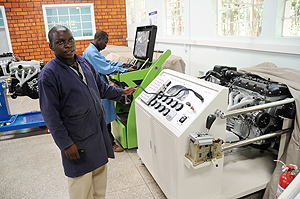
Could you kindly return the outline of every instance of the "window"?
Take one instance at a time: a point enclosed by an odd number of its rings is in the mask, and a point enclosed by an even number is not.
[[[2,10],[0,10],[0,27],[4,27],[4,18],[3,20]]]
[[[59,5],[43,5],[43,11],[45,24],[46,36],[49,30],[56,25],[61,25],[65,26],[70,29],[73,35],[76,40],[93,39],[93,35],[95,34],[95,22],[94,15],[93,4],[67,4]],[[48,35],[47,38],[48,40]]]
[[[218,32],[218,36],[261,36],[262,29],[262,25],[263,7],[264,0],[218,0],[218,11],[217,9],[218,17],[217,28]]]
[[[138,5],[139,9],[139,22],[143,22],[146,21],[146,4],[145,0],[139,0],[138,3],[139,7]]]
[[[184,33],[184,29],[183,10],[183,0],[165,0],[166,16],[166,29],[167,35],[183,35]]]
[[[283,36],[300,36],[300,0],[286,0],[285,8],[285,12],[283,20]]]
[[[128,22],[129,24],[133,24],[135,23],[135,19],[134,6],[134,0],[128,0],[127,3],[128,18]]]

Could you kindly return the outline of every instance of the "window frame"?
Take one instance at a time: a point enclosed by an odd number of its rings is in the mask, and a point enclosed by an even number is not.
[[[294,19],[298,19],[299,23],[300,21],[300,13],[299,15],[295,17],[291,17],[290,10],[291,12],[292,7],[291,2],[292,4],[292,0],[285,0],[284,7],[284,11],[282,19],[282,32],[281,36],[283,37],[287,37],[298,38],[300,37],[300,30],[298,34],[299,35],[292,35],[288,32],[290,32],[290,24],[289,20]],[[288,3],[289,1],[290,3],[289,7],[287,7]],[[297,3],[300,3],[300,1],[298,0],[297,1]]]
[[[142,0],[138,0],[138,22],[145,22],[147,17],[146,10],[146,0],[140,1]],[[144,16],[144,20],[142,19]]]
[[[260,3],[255,3],[254,0],[251,0],[251,3],[231,2],[227,0],[217,0],[217,24],[216,22],[217,29],[216,27],[217,32],[216,36],[232,36],[251,37],[258,37],[262,36],[262,30],[260,31],[260,35],[255,35],[253,28],[253,24],[256,23],[261,23],[261,28],[263,28],[263,12],[261,15],[261,19],[260,21],[256,20],[256,21],[253,20],[253,16],[255,15],[254,11],[254,7],[257,6],[262,6],[264,10],[264,2]],[[238,34],[236,35],[229,34],[230,30],[228,27],[226,30],[226,35],[222,34],[222,25],[228,26],[228,24],[236,25],[237,30],[236,30]],[[240,33],[240,25],[244,23],[245,24],[249,23],[251,28],[250,31],[250,36],[246,33],[244,35]],[[237,21],[233,21],[233,22],[228,20],[229,11],[234,10],[236,10],[237,8],[238,12]],[[249,20],[241,20],[240,16],[241,10],[241,9],[245,9],[245,13],[246,11],[249,7],[249,14],[250,16]],[[224,1],[230,4],[238,4],[243,5],[245,6],[230,8],[222,8],[222,5],[223,1]],[[227,21],[223,22],[222,19],[221,14],[218,14],[222,12],[223,11],[227,11]],[[248,32],[245,28],[244,32]]]
[[[75,40],[84,40],[93,39],[96,32],[95,19],[94,8],[94,4],[92,3],[84,3],[80,4],[52,4],[42,5],[42,6],[44,21],[45,28],[47,41],[49,42],[48,37],[48,32],[49,32],[47,16],[46,9],[50,9],[67,8],[75,8],[79,7],[81,8],[85,7],[89,7],[91,11],[92,32],[92,35],[90,36],[83,36],[77,37],[79,36],[74,36]],[[80,19],[82,15],[80,12]],[[68,16],[70,16],[70,13],[68,13]]]
[[[165,34],[168,36],[184,36],[185,32],[184,23],[184,0],[176,0],[176,4],[177,3],[179,2],[181,6],[179,9],[172,9],[169,11],[168,8],[168,3],[173,3],[174,0],[163,0],[164,4],[165,20]],[[168,23],[168,20],[172,20],[177,18],[182,18],[182,23],[181,25],[177,27],[176,24],[174,27],[173,25]],[[178,29],[180,26],[182,29],[180,33],[181,34],[177,34],[180,32],[176,31],[178,33],[176,34],[175,35],[173,31],[172,30],[173,28]],[[180,13],[181,14],[177,15],[172,14],[173,11],[179,11]],[[171,34],[169,34],[169,28],[171,28]],[[171,15],[168,15],[168,14],[170,11],[171,13]]]

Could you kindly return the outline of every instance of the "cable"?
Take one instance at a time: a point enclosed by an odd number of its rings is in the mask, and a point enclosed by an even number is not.
[[[157,96],[159,95],[163,97],[163,96],[170,97],[176,97],[176,95],[177,95],[182,91],[186,90],[191,91],[195,94],[195,96],[201,100],[202,103],[204,100],[204,98],[199,94],[193,90],[191,89],[186,88],[182,89],[179,90],[176,94],[172,95],[166,95],[160,92],[158,93],[151,93],[147,92],[144,88],[139,85],[136,86],[142,89],[142,90],[148,94],[152,94]]]

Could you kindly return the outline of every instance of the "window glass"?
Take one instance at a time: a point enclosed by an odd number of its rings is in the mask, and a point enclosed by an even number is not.
[[[72,32],[73,36],[76,37],[81,37],[82,35],[82,30],[75,30],[73,31]]]
[[[46,12],[47,16],[56,15],[57,15],[57,9],[47,9]]]
[[[184,33],[184,26],[183,11],[184,7],[183,4],[183,0],[165,0],[165,4],[166,12],[165,10],[166,16],[166,31],[167,35],[183,35]]]
[[[283,36],[300,36],[300,0],[286,0],[284,17],[283,20]]]
[[[69,8],[70,14],[80,14],[79,9],[80,8]]]
[[[47,17],[48,23],[58,23],[58,17]]]
[[[74,16],[70,16],[71,23],[72,22],[80,22],[81,20],[80,19],[80,15],[72,15]]]
[[[83,30],[84,29],[91,29],[92,28],[92,24],[90,23],[82,23]]]
[[[82,15],[82,21],[91,21],[91,16],[89,15]]]
[[[46,21],[45,20],[47,32],[54,26],[57,25],[63,25],[70,29],[75,39],[86,39],[83,37],[89,37],[88,39],[95,34],[95,23],[94,16],[91,15],[93,7],[93,4],[74,4],[70,5],[67,4],[63,5],[43,5],[43,9]]]
[[[138,0],[139,10],[138,8],[139,12],[139,22],[143,22],[146,21],[146,4],[145,0]]]
[[[219,36],[261,36],[262,28],[262,20],[263,16],[264,0],[218,0],[218,8],[217,12],[218,16],[217,28]]]
[[[58,11],[58,15],[68,15],[69,13],[68,12],[68,8],[61,8],[57,9]]]
[[[81,14],[91,14],[91,12],[90,8],[86,7],[82,8],[81,9]]]
[[[134,24],[135,22],[134,6],[134,0],[128,0],[127,3],[128,19],[128,23],[130,24]]]
[[[83,30],[83,36],[93,36],[93,34],[92,29],[88,29],[90,30]]]
[[[69,21],[69,16],[59,16],[59,23],[68,23]]]
[[[0,27],[3,27],[4,26],[4,22],[2,12],[0,9]]]

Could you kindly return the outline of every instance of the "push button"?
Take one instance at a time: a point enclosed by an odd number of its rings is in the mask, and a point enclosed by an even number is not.
[[[162,112],[165,108],[164,104],[163,106],[162,104],[158,109],[159,112]]]
[[[171,98],[169,98],[166,100],[166,104],[168,104],[168,105],[174,100]]]
[[[160,99],[164,102],[169,98],[166,96],[164,96]]]
[[[173,109],[178,103],[176,100],[175,100],[171,102],[170,105]]]
[[[183,123],[187,118],[187,116],[184,116],[180,118],[179,122]]]
[[[155,106],[154,105],[157,101],[156,100],[152,100],[150,103],[151,106]]]
[[[156,104],[154,106],[155,109],[158,109],[160,107],[161,103],[160,102],[156,102]]]
[[[170,111],[170,109],[169,108],[165,108],[163,112],[162,111],[163,116],[166,116]]]
[[[176,111],[180,111],[183,107],[183,104],[182,103],[178,103],[175,108]]]

